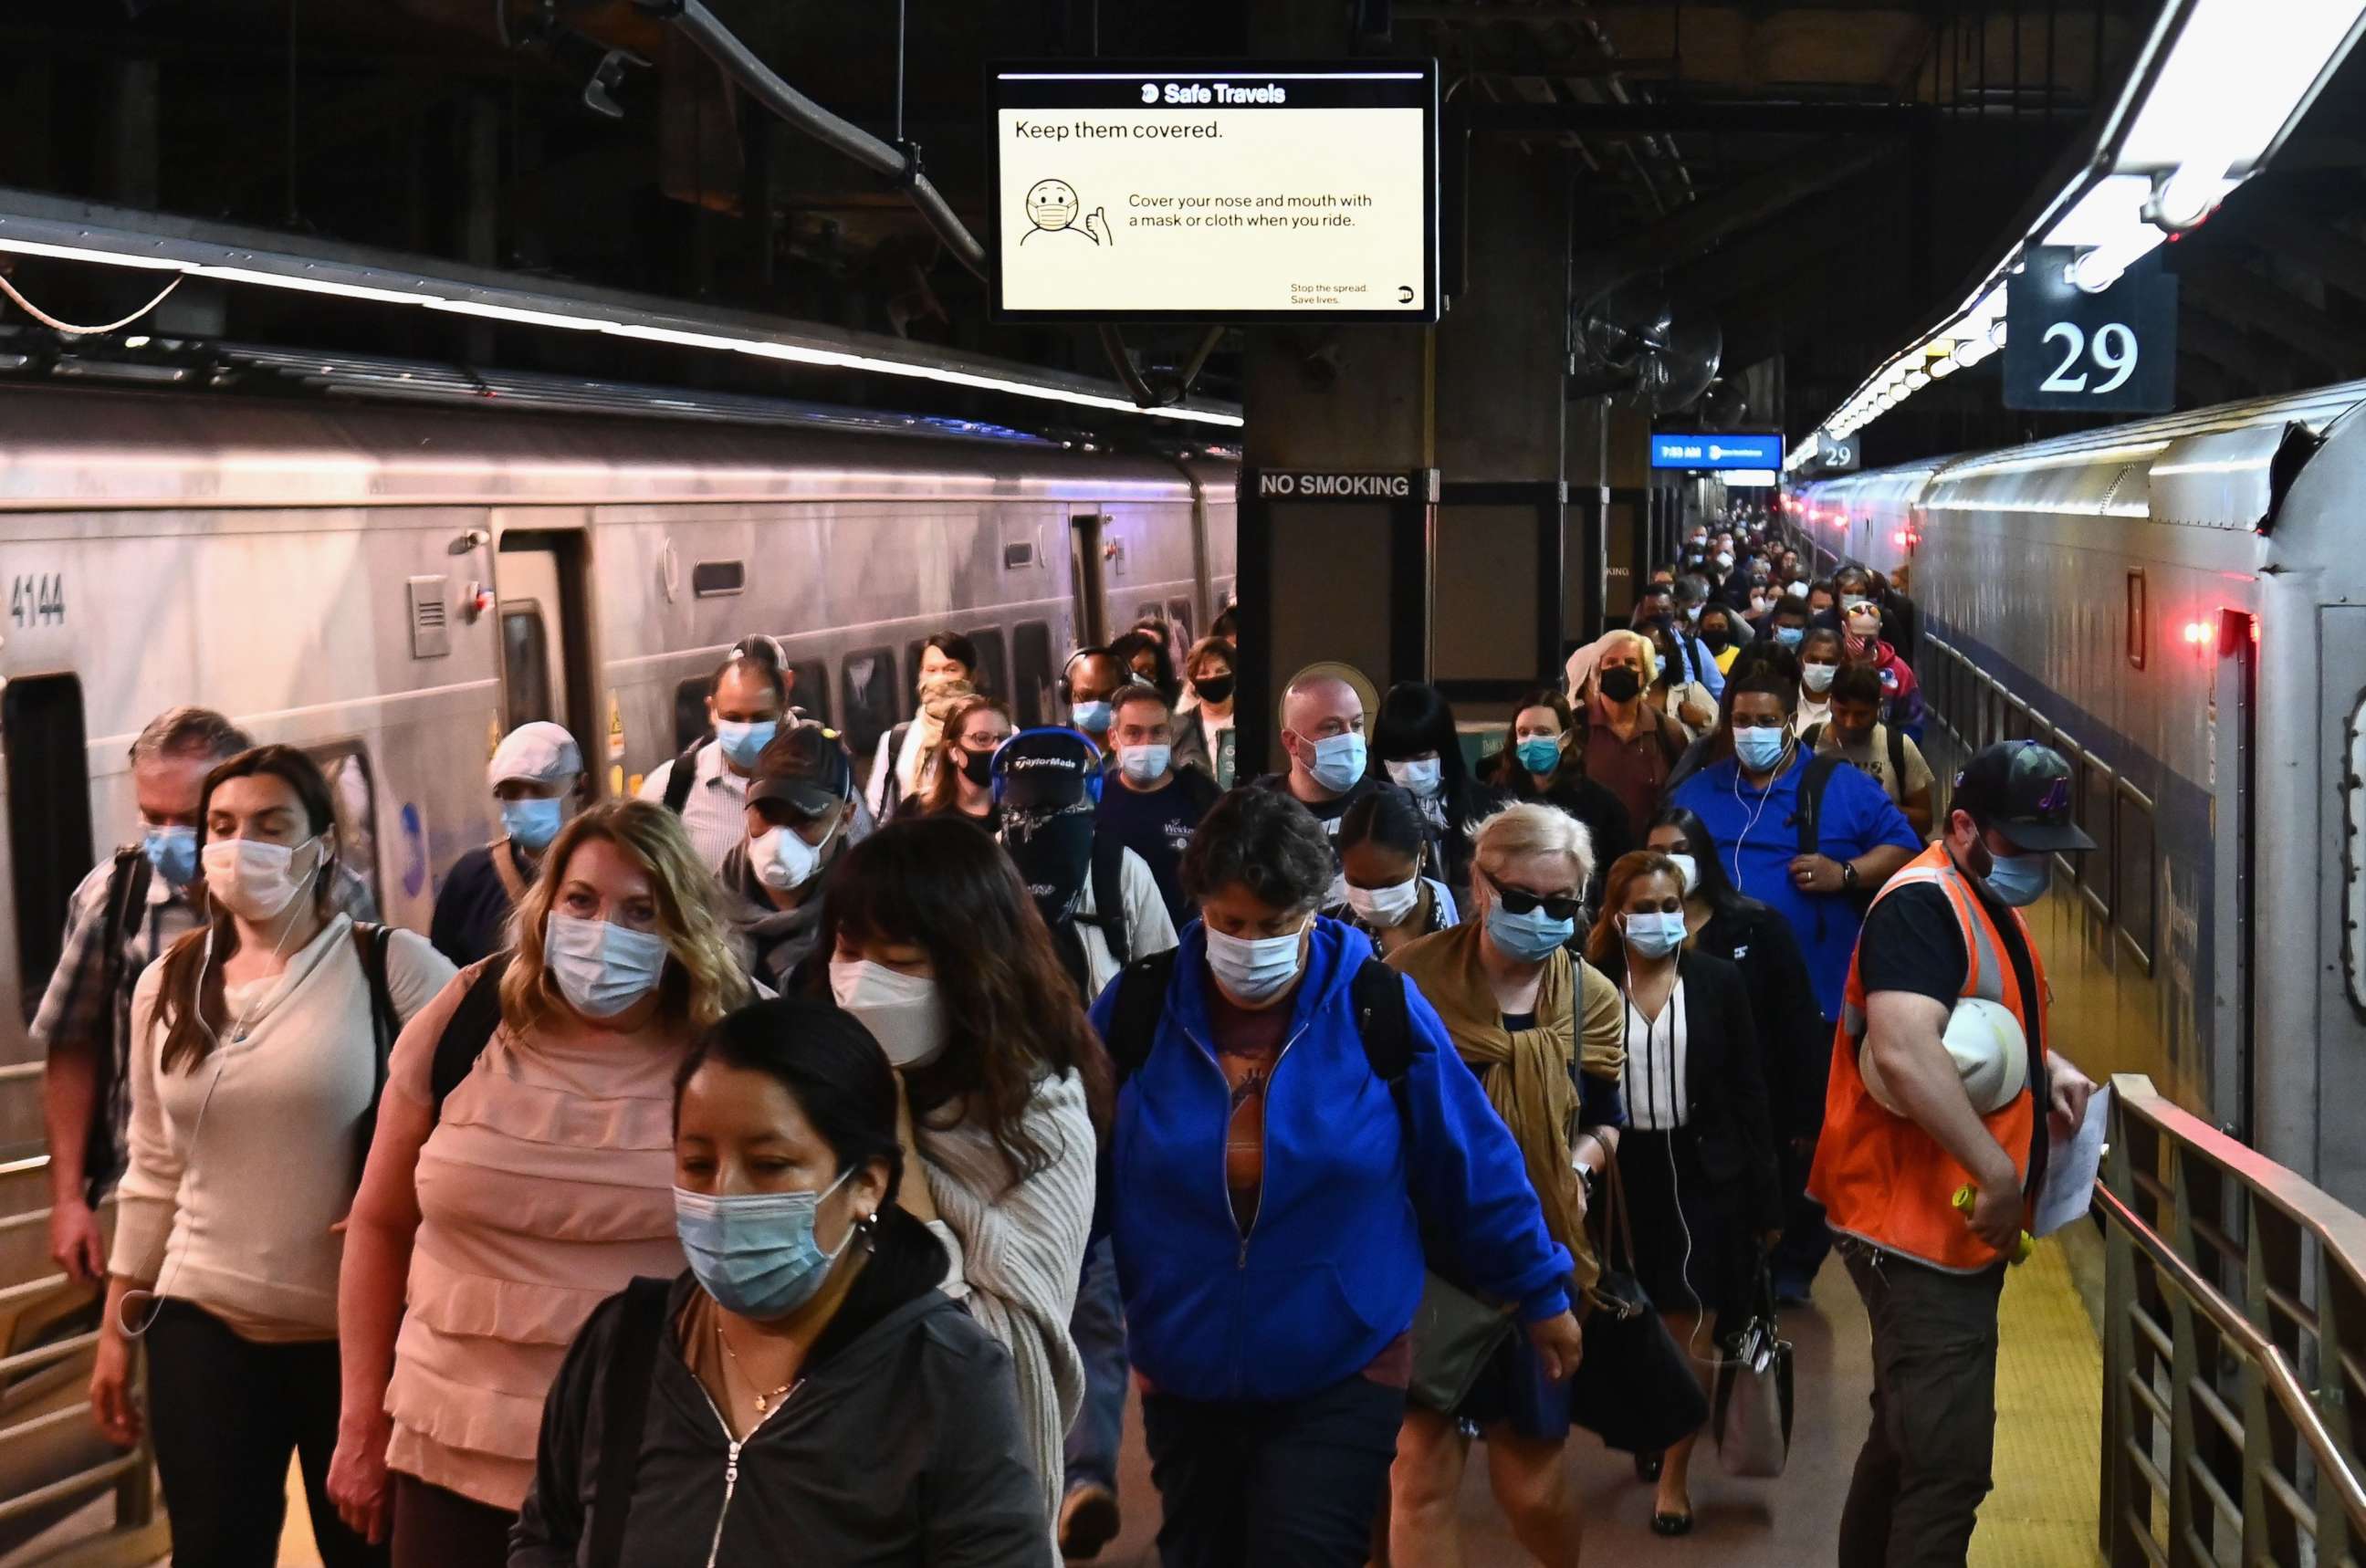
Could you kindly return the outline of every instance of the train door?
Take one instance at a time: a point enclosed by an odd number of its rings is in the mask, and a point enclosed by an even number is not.
[[[2209,712],[2209,782],[2212,791],[2216,985],[2211,1101],[2221,1129],[2248,1143],[2254,1137],[2255,934],[2256,863],[2254,825],[2258,648],[2255,619],[2245,611],[2222,610],[2215,677]]]
[[[1104,573],[1105,527],[1110,519],[1098,513],[1079,513],[1071,516],[1071,558],[1075,638],[1077,647],[1103,646],[1111,635],[1107,606],[1107,580]]]
[[[501,666],[503,729],[541,719],[561,723],[576,737],[592,777],[601,777],[605,731],[596,700],[595,657],[590,589],[589,537],[575,509],[559,509],[559,516],[538,509],[493,513],[497,543],[495,610]]]

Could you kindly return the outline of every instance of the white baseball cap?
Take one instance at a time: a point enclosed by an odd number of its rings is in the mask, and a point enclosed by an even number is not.
[[[517,728],[500,741],[486,769],[489,787],[497,788],[505,782],[518,781],[547,785],[569,784],[583,770],[580,750],[569,731],[559,724],[537,720]]]

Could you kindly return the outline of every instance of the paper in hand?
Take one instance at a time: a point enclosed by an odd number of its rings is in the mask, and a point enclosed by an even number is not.
[[[2067,1139],[2052,1134],[2045,1179],[2036,1199],[2031,1234],[2042,1238],[2088,1214],[2105,1145],[2108,1123],[2110,1088],[2102,1085],[2090,1098],[2083,1120]]]

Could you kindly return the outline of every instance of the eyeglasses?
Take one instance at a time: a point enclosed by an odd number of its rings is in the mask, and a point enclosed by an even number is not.
[[[1555,920],[1575,920],[1583,908],[1583,899],[1578,894],[1541,896],[1523,890],[1507,887],[1492,873],[1482,867],[1481,872],[1501,900],[1507,912],[1516,915],[1526,915],[1540,908],[1549,918]]]

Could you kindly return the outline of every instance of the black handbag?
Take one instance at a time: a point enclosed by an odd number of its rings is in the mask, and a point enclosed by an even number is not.
[[[1412,1404],[1441,1414],[1452,1414],[1460,1404],[1489,1361],[1516,1331],[1510,1312],[1483,1301],[1431,1270],[1425,1275],[1424,1295],[1412,1329],[1413,1367],[1407,1395]]]
[[[1606,1447],[1632,1453],[1657,1453],[1702,1427],[1710,1415],[1708,1399],[1686,1358],[1634,1274],[1633,1235],[1616,1156],[1606,1165],[1604,1182],[1609,1201],[1602,1224],[1601,1274],[1592,1292],[1593,1303],[1583,1322],[1583,1356],[1571,1387],[1572,1421],[1599,1436]]]

